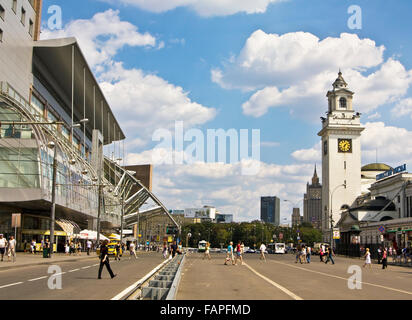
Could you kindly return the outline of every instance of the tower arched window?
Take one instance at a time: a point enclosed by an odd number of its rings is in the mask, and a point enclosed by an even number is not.
[[[346,99],[342,97],[342,99],[341,97],[339,101],[340,103],[340,108],[343,109],[347,109],[347,101]]]

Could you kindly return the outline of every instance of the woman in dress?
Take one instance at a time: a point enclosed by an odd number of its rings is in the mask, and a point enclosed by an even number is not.
[[[211,260],[210,251],[210,243],[208,242],[207,241],[205,249],[205,253],[203,259],[208,258],[208,260]]]
[[[365,260],[365,263],[363,267],[366,267],[368,264],[370,269],[371,267],[371,259],[370,252],[369,248],[366,248],[366,252],[364,256]]]

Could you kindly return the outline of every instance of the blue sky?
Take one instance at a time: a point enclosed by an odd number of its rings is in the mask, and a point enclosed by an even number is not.
[[[145,75],[154,75],[176,89],[181,88],[191,102],[208,109],[215,109],[215,114],[210,112],[200,120],[189,124],[194,127],[222,129],[261,129],[261,141],[279,143],[274,146],[262,146],[261,159],[264,164],[279,166],[296,165],[296,176],[273,176],[265,195],[272,195],[277,192],[284,198],[298,201],[302,196],[306,180],[310,177],[314,163],[320,163],[320,157],[313,156],[319,139],[317,133],[321,127],[319,118],[327,108],[325,91],[307,92],[299,98],[284,97],[274,100],[273,87],[281,91],[296,85],[298,91],[305,90],[300,80],[316,81],[316,73],[325,81],[325,71],[330,74],[329,85],[335,80],[340,65],[349,79],[360,79],[359,84],[348,81],[351,89],[358,93],[363,123],[370,122],[372,128],[366,141],[374,141],[376,132],[387,132],[386,143],[391,144],[396,141],[402,144],[412,129],[410,123],[412,111],[410,81],[412,65],[412,45],[409,39],[412,28],[409,14],[412,8],[411,1],[351,1],[289,0],[267,4],[271,0],[263,0],[263,13],[246,13],[241,3],[225,9],[235,14],[214,10],[213,4],[217,0],[204,0],[210,3],[207,9],[196,4],[198,0],[185,1],[191,5],[174,7],[164,11],[157,0],[146,8],[141,0],[104,1],[90,0],[45,0],[43,6],[43,24],[47,23],[49,6],[58,5],[63,9],[63,35],[72,35],[68,25],[78,20],[90,20],[95,14],[116,10],[116,17],[135,26],[140,34],[148,33],[156,40],[156,44],[131,44],[126,42],[109,57],[113,62],[122,63],[123,70],[139,70]],[[192,189],[197,185],[206,190],[206,195],[200,190],[194,197],[171,198],[163,178],[172,170],[159,166],[157,191],[166,198],[166,205],[179,210],[176,206],[191,207],[207,200],[238,216],[238,220],[250,220],[259,214],[258,201],[245,210],[239,199],[247,199],[256,180],[234,179],[231,184],[243,184],[238,197],[224,202],[219,196],[207,198],[222,185],[221,194],[233,189],[220,181],[198,176],[187,176],[183,167],[179,181],[192,181]],[[283,35],[301,31],[319,38],[319,43],[329,37],[336,43],[331,50],[312,48],[307,57],[319,53],[324,57],[326,66],[319,66],[320,62],[286,66],[287,82],[280,79],[284,70],[274,68],[263,80],[259,71],[261,66],[281,49],[292,50],[294,44],[284,39],[263,44],[260,40],[273,34]],[[151,129],[146,127],[145,134],[138,134],[139,128],[128,127],[127,135],[130,140],[139,139],[139,143],[130,146],[128,153],[136,155],[130,161],[141,159],[155,144],[150,141]],[[357,57],[338,42],[342,33],[356,34],[360,40],[370,39],[376,44],[365,44],[368,48],[361,52],[365,62],[357,64]],[[379,148],[380,160],[396,165],[409,157],[409,153],[400,154],[382,145],[369,145],[369,151],[363,158],[364,163],[370,162],[372,150]],[[362,8],[362,30],[349,30],[347,23],[350,16],[346,11],[354,3]],[[94,67],[106,87],[117,80],[106,78],[114,73],[112,69],[99,70],[97,63]],[[250,59],[260,55],[256,68],[245,71],[241,64],[245,55]],[[384,95],[382,88],[404,73],[405,78]],[[392,64],[380,79],[367,77],[380,71],[392,59],[396,61],[396,67]],[[245,102],[250,102],[251,113],[259,109],[264,113],[257,118],[245,112]],[[255,94],[273,102],[265,106],[260,105],[252,98]],[[249,38],[253,46],[262,45],[262,51],[246,51],[245,46]],[[127,119],[120,104],[113,108],[120,119]],[[212,70],[218,70],[223,74],[222,82],[212,79]],[[347,59],[339,57],[334,61],[335,51],[346,51]],[[305,155],[305,162],[292,155],[299,150]],[[299,176],[303,180],[302,187],[297,189],[293,187]],[[185,186],[172,183],[169,188],[187,190]],[[92,41],[105,41],[104,31]],[[282,215],[287,215],[291,208],[285,204]],[[376,130],[378,122],[384,124],[385,130]],[[378,52],[380,46],[386,47],[380,58]],[[113,92],[108,94],[110,99],[118,100]],[[265,56],[263,47],[269,48]],[[244,83],[254,88],[245,88]],[[158,107],[153,103],[153,111]],[[73,36],[81,37],[80,33]]]

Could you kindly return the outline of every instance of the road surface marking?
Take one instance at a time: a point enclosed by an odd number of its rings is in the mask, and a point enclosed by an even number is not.
[[[67,272],[73,272],[81,270],[79,269],[74,269]]]
[[[335,278],[343,280],[348,281],[348,278],[346,278],[329,274],[323,272],[313,271],[315,270],[310,270],[300,267],[291,265],[284,263],[279,262],[271,260],[270,259],[271,262],[288,266],[294,268],[302,270],[309,272],[316,273],[321,275]],[[412,292],[407,291],[384,286],[371,283],[369,283],[361,281],[360,283],[372,286],[389,290],[406,294],[411,295],[412,295]]]
[[[15,283],[7,285],[1,286],[0,289],[12,286],[18,285],[24,283],[22,282],[17,282],[19,283]]]
[[[27,280],[30,282],[39,280],[47,278],[47,276],[42,276],[44,277],[41,277],[33,279]]]
[[[99,266],[99,264],[95,264],[92,266]]]
[[[248,265],[249,264],[244,263],[245,266],[254,273],[269,283],[282,291],[293,299],[296,300],[302,300],[304,299],[296,295],[284,287],[266,277],[259,273]]]
[[[53,274],[50,276],[54,277],[59,276],[65,274],[66,274],[66,272],[63,272],[59,273]]]
[[[82,269],[87,269],[91,267],[92,266],[86,266],[84,267],[80,268]]]

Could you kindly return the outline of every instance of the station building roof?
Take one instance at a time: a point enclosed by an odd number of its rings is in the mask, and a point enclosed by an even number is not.
[[[110,107],[97,81],[86,60],[76,39],[77,38],[61,38],[63,39],[40,40],[34,42],[33,55],[34,55],[33,64],[37,63],[46,75],[49,85],[54,86],[54,91],[59,93],[59,96],[64,102],[67,113],[71,115],[72,95],[72,53],[74,50],[74,113],[79,119],[83,119],[84,97],[84,82],[86,85],[86,118],[89,119],[88,127],[93,129],[95,123],[96,129],[100,130],[104,137],[104,145],[110,144],[114,141],[124,140],[125,136]],[[84,69],[86,76],[86,81],[84,81]],[[103,104],[103,114],[102,111],[102,102]]]

